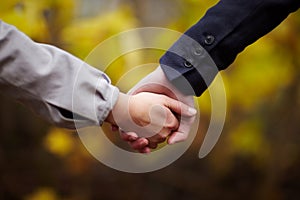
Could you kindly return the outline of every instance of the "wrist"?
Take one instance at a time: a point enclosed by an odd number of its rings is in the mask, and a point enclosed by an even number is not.
[[[125,94],[120,92],[116,103],[110,112],[105,120],[107,122],[113,125],[119,126],[118,125],[120,121],[120,120],[124,120],[125,116],[126,117],[128,110],[129,95]]]

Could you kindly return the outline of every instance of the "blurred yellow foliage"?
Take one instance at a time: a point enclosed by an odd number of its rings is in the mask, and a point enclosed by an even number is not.
[[[125,196],[129,199],[137,199],[144,195],[145,190],[136,190],[136,186],[140,183],[152,193],[162,199],[178,198],[179,192],[191,199],[199,199],[200,196],[215,199],[268,199],[275,199],[248,196],[262,191],[279,197],[276,192],[277,187],[284,187],[281,191],[298,191],[299,173],[299,122],[299,49],[300,45],[299,34],[300,17],[299,12],[292,15],[274,31],[247,48],[228,69],[221,73],[227,91],[228,111],[224,130],[212,154],[202,161],[197,159],[196,152],[185,155],[165,171],[150,173],[140,176],[125,174],[119,174],[95,161],[77,136],[73,137],[70,133],[62,129],[51,128],[43,140],[43,147],[37,143],[27,143],[22,141],[28,133],[41,131],[33,126],[21,124],[16,126],[16,118],[5,116],[17,116],[23,119],[28,115],[10,109],[15,105],[10,107],[2,104],[3,117],[1,131],[0,160],[4,179],[1,179],[0,198],[7,199],[46,200],[56,200],[62,195],[69,199],[96,199],[100,197],[104,199],[119,199]],[[151,49],[136,51],[120,56],[121,50],[139,44],[142,40],[138,34],[126,39],[118,40],[105,46],[104,50],[95,52],[95,59],[87,59],[96,46],[112,36],[132,28],[147,26],[159,26],[183,32],[199,20],[211,6],[220,0],[203,1],[199,0],[130,1],[110,0],[2,0],[0,8],[0,19],[14,25],[34,40],[54,45],[65,50],[86,61],[93,66],[105,71],[111,79],[122,91],[126,91],[141,78],[154,69],[164,51]],[[207,127],[211,110],[210,94],[207,90],[198,100],[201,114],[201,123],[207,123],[199,128],[199,133]],[[83,134],[82,136],[91,145],[93,150],[110,155],[110,149],[104,149],[103,140],[99,141],[96,135]],[[157,36],[151,36],[154,43],[166,46],[175,42],[177,38],[162,34]],[[115,142],[120,141],[118,134],[111,133],[109,125],[105,131]],[[59,161],[52,156],[43,156],[49,152],[64,158]],[[258,173],[254,172],[260,164],[266,163]],[[169,190],[164,190],[155,186],[158,182]],[[218,86],[214,81],[213,92],[218,93]],[[281,166],[294,166],[294,172]],[[34,139],[40,141],[35,134],[29,134]],[[27,163],[15,158],[26,158]],[[234,198],[240,191],[240,198]],[[198,146],[189,151],[199,150]],[[46,183],[50,188],[41,187]],[[58,171],[57,164],[63,166]],[[115,187],[117,183],[125,187]],[[212,194],[221,196],[208,196]],[[31,149],[35,149],[34,155]],[[293,185],[297,186],[292,190]]]
[[[251,111],[265,101],[271,100],[279,91],[290,83],[293,77],[293,72],[291,69],[292,65],[291,60],[287,59],[286,54],[277,49],[269,37],[264,37],[251,46],[240,55],[234,64],[234,68],[230,69],[230,73],[225,73],[226,79],[226,84],[228,87],[227,94],[230,99],[230,102],[240,106],[247,111]]]
[[[251,120],[243,122],[240,124],[236,125],[236,128],[234,128],[229,136],[229,141],[230,149],[235,153],[242,155],[251,155],[258,156],[265,155],[265,153],[268,149],[269,147],[267,141],[265,141],[265,137],[263,134],[262,125],[260,121],[256,120]]]
[[[127,9],[122,7],[114,11],[105,14],[99,13],[99,15],[92,18],[84,18],[76,20],[63,30],[61,35],[62,39],[72,51],[75,55],[83,59],[91,51],[101,42],[109,37],[122,31],[130,29],[135,27],[137,23],[131,12]],[[111,49],[107,49],[107,54],[114,53],[114,48],[116,47],[111,47]]]
[[[21,1],[5,1],[1,3],[1,9],[0,15],[1,19],[8,23],[12,24],[18,27],[19,29],[32,38],[39,41],[50,41],[50,34],[49,32],[53,31],[53,26],[52,28],[48,27],[55,25],[55,29],[61,28],[68,23],[72,19],[74,7],[74,1],[70,0],[59,1],[55,0],[43,0],[39,1],[33,0],[25,0]]]
[[[74,146],[74,140],[70,132],[66,131],[62,129],[55,128],[51,128],[44,140],[44,145],[46,149],[52,153],[57,155],[60,156],[65,156],[67,155],[73,150]]]
[[[26,197],[25,196],[25,200],[57,200],[59,199],[56,193],[53,189],[49,188],[38,188],[35,192],[31,194]]]

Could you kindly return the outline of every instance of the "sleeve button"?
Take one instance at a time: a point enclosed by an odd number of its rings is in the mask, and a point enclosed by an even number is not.
[[[204,42],[205,42],[206,45],[212,45],[214,43],[215,39],[216,38],[212,35],[207,35]]]
[[[196,48],[194,52],[195,55],[198,56],[202,55],[203,53],[203,49],[199,48]]]
[[[189,61],[185,61],[184,64],[185,67],[190,68],[192,67],[192,65]]]

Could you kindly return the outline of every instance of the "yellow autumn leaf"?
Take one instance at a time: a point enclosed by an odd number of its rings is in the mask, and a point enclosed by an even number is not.
[[[71,152],[73,150],[74,146],[74,140],[69,132],[65,130],[56,128],[54,128],[50,130],[46,137],[44,141],[44,145],[47,150],[52,153],[61,156],[65,156]]]

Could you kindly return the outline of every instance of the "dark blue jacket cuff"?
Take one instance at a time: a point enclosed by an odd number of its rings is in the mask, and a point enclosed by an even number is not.
[[[248,46],[280,24],[290,13],[296,11],[300,6],[300,0],[242,0],[238,1],[234,0],[221,0],[218,4],[211,8],[200,21],[190,28],[163,56],[160,60],[161,67],[169,80],[183,93],[200,96],[206,89],[213,80],[219,70],[225,69],[235,60],[236,56]]]

